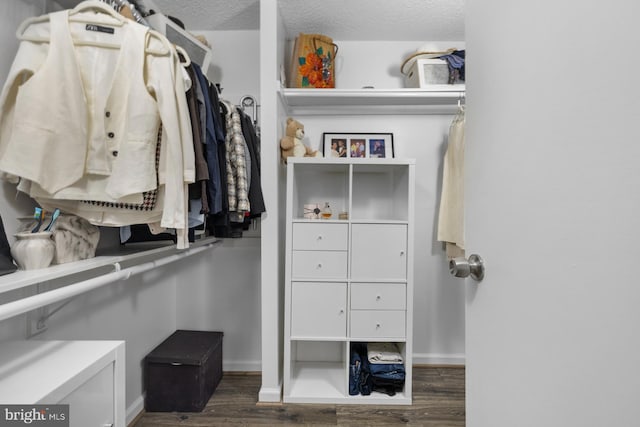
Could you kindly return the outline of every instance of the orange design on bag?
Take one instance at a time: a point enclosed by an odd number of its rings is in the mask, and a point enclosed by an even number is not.
[[[312,86],[316,88],[330,88],[334,87],[333,81],[333,77],[328,67],[323,66],[325,63],[329,63],[333,60],[330,56],[330,52],[325,55],[324,56],[322,46],[314,52],[309,53],[304,57],[299,57],[299,71],[302,77],[302,86]]]

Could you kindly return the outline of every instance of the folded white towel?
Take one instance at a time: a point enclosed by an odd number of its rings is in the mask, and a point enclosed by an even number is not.
[[[382,364],[403,363],[403,359],[396,344],[389,342],[382,342],[378,343],[368,343],[367,347],[368,351],[368,359],[370,363],[377,364]]]

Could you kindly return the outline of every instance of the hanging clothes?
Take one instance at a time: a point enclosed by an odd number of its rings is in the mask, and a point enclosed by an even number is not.
[[[190,64],[186,69],[193,84],[186,93],[192,129],[194,150],[195,158],[196,182],[189,187],[189,196],[190,200],[201,199],[201,213],[206,214],[210,213],[209,198],[207,192],[207,184],[210,178],[209,171],[204,149],[205,145],[203,141],[206,137],[203,132],[201,116],[201,112],[198,103],[198,95],[199,85],[197,77],[195,73],[194,64]]]
[[[229,212],[232,222],[243,222],[245,213],[250,210],[250,205],[248,195],[250,175],[247,166],[247,162],[251,160],[247,153],[248,151],[242,130],[240,116],[236,107],[227,102],[225,119],[226,125],[226,138],[225,142],[226,152],[226,164],[227,186],[229,208]]]
[[[83,200],[82,202],[94,205],[95,206],[124,209],[143,211],[149,211],[155,208],[158,195],[158,188],[142,193],[143,203],[124,203],[122,202],[118,203],[98,201],[93,200],[87,201]],[[156,163],[156,170],[159,169],[159,164],[161,147],[162,133],[162,126],[160,126],[157,138],[156,155],[155,159]]]
[[[258,217],[267,210],[265,205],[261,188],[261,172],[259,150],[259,138],[257,134],[256,129],[253,125],[252,120],[247,114],[238,109],[241,121],[242,130],[249,152],[251,162],[249,170],[250,180],[248,196],[250,206],[249,217],[254,218]]]
[[[193,140],[185,94],[186,80],[176,53],[164,37],[146,27],[126,19],[119,20],[109,14],[90,11],[74,11],[72,21],[68,10],[48,14],[46,19],[32,21],[25,29],[24,36],[0,97],[0,170],[6,180],[21,180],[19,189],[26,192],[42,205],[65,207],[66,212],[86,215],[93,224],[117,226],[139,223],[158,223],[162,227],[178,230],[178,248],[187,247],[187,185],[195,180]],[[115,209],[101,213],[82,202],[86,200],[115,203],[144,203],[143,193],[158,189],[157,208],[144,212],[125,212]],[[156,169],[157,133],[162,122],[163,128],[159,165]]]
[[[224,136],[220,128],[224,126],[220,119],[216,120],[215,110],[219,108],[217,103],[213,102],[210,95],[210,85],[197,64],[192,64],[196,79],[194,83],[197,87],[196,95],[200,103],[201,124],[203,131],[203,137],[204,150],[208,167],[209,177],[207,188],[209,203],[209,213],[215,214],[223,210],[222,199],[223,195],[222,188],[220,163],[218,157],[220,144],[224,145]]]
[[[261,216],[266,210],[261,187],[260,166],[260,143],[253,121],[244,111],[224,99],[219,102],[221,116],[225,118],[225,150],[218,155],[227,173],[222,174],[223,182],[227,184],[222,187],[227,190],[226,196],[223,200],[223,210],[210,218],[209,229],[214,236],[238,238],[242,236],[243,230],[248,230],[252,220]],[[219,101],[218,92],[214,90],[211,98]]]
[[[464,107],[460,107],[458,113],[451,124],[449,132],[448,145],[444,160],[442,187],[438,220],[437,240],[445,243],[448,258],[452,258],[464,256],[465,247],[464,234],[464,155],[465,133],[465,116]]]

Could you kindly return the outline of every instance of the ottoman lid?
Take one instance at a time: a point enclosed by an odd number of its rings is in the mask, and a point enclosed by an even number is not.
[[[192,365],[199,366],[206,362],[211,354],[222,342],[223,332],[177,330],[160,344],[146,356],[146,361],[152,363],[162,363]]]

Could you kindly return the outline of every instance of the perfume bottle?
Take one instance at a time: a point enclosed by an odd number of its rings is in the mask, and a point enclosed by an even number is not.
[[[331,218],[332,214],[332,211],[328,202],[325,202],[325,204],[323,210],[322,208],[321,215],[323,219],[327,219]]]

